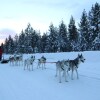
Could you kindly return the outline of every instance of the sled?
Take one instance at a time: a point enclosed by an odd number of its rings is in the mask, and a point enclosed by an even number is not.
[[[3,61],[2,59],[0,63],[3,64],[8,63],[10,61],[6,59],[3,59]]]

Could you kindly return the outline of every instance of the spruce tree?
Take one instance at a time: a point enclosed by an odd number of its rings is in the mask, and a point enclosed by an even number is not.
[[[72,52],[75,48],[77,48],[76,44],[78,43],[78,32],[75,24],[75,20],[74,20],[73,16],[71,16],[70,21],[68,27],[68,32],[69,36],[68,34],[69,41],[71,44],[70,43],[70,48],[72,48]]]
[[[29,51],[31,44],[31,34],[30,36],[31,32],[31,27],[30,22],[27,26],[27,28],[25,30],[25,51],[26,53],[30,53],[30,49]]]
[[[51,51],[52,52],[56,52],[57,50],[57,46],[56,42],[57,38],[57,32],[58,34],[57,29],[57,28],[53,26],[55,25],[51,24],[49,27],[49,43],[51,44],[49,44],[51,48],[50,52]]]
[[[59,36],[58,34],[59,38],[58,36],[60,46],[60,50],[64,52],[67,50],[67,38],[68,40],[67,36],[68,36],[67,32],[67,28],[63,21],[61,21],[61,24],[59,26]]]
[[[41,51],[44,52],[50,52],[50,45],[49,42],[50,44],[49,40],[50,41],[48,37],[47,33],[44,33],[42,37],[41,38]]]
[[[94,4],[89,12],[88,18],[89,20],[90,28],[89,33],[90,31],[90,36],[89,39],[91,44],[90,51],[92,47],[93,49],[92,44],[96,37],[98,37],[98,36],[100,33],[100,5],[97,3],[95,3],[95,6]]]
[[[89,31],[89,24],[87,14],[85,10],[84,8],[84,10],[81,17],[79,25],[79,29],[80,39],[80,48],[83,52],[83,50],[88,50],[88,46],[90,45],[89,38],[89,34],[90,36]]]
[[[12,37],[10,36],[12,35],[9,35],[8,42],[8,53],[13,54],[15,52],[14,49],[14,42]]]
[[[25,42],[26,40],[24,31],[22,30],[19,36],[18,45],[18,52],[22,53],[26,53],[25,50]]]
[[[7,54],[8,54],[8,46],[9,48],[8,42],[8,38],[5,39],[4,47],[4,51],[3,52]]]

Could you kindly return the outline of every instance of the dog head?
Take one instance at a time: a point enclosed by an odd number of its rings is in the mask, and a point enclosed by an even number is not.
[[[78,54],[78,59],[82,62],[84,63],[85,59],[82,54]]]

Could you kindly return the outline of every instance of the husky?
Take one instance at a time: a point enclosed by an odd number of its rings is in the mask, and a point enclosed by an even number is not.
[[[21,61],[23,65],[23,55],[15,55],[17,54],[10,56],[9,59],[10,65],[11,65],[15,66],[13,65],[17,66],[21,64],[20,63]]]
[[[71,70],[72,71],[71,78],[73,81],[73,73],[75,69],[77,76],[77,80],[79,78],[77,69],[78,69],[79,66],[82,61],[83,64],[85,60],[82,54],[78,54],[77,58],[76,58],[73,60],[68,60],[68,64],[69,68],[68,68],[67,72]]]
[[[15,64],[20,66],[20,63],[21,61],[23,66],[23,55],[21,54],[19,55],[14,55],[15,60]]]
[[[10,56],[9,59],[10,65],[13,65],[14,66],[15,59],[14,56]]]
[[[31,58],[28,58],[24,60],[24,71],[26,68],[26,66],[29,71],[30,69],[30,65],[32,68],[32,72],[33,70],[33,63],[35,59],[35,56],[31,56]]]
[[[67,81],[67,77],[66,73],[69,68],[68,64],[70,63],[66,60],[67,61],[63,60],[61,61],[57,61],[56,64],[56,78],[59,71],[59,83],[61,83],[61,72],[63,72],[63,76],[65,77],[65,82],[69,82]]]
[[[45,65],[46,61],[46,59],[43,55],[39,60],[38,58],[38,63],[37,68],[40,68],[40,65],[42,65],[42,69],[46,69]]]

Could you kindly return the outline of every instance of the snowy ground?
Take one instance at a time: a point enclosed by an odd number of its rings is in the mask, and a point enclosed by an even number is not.
[[[80,66],[78,70],[79,74],[79,79],[76,79],[76,73],[74,73],[74,80],[71,80],[69,75],[68,80],[70,82],[65,82],[63,78],[62,81],[62,83],[59,83],[58,77],[55,77],[56,69],[55,64],[53,63],[47,63],[46,65],[46,69],[44,70],[35,68],[37,67],[37,60],[36,60],[34,64],[34,69],[33,71],[23,70],[23,66],[10,66],[8,62],[8,64],[0,64],[0,100],[100,100],[100,53],[99,51],[97,52],[82,52],[82,53],[86,60],[85,63],[80,64]],[[57,53],[39,54],[35,54],[36,58],[36,59],[40,58],[43,54],[47,59],[47,62],[52,62],[64,59],[73,59],[78,56],[76,55],[79,53],[75,52],[71,52],[67,53]],[[25,58],[31,55],[24,55],[24,59]],[[4,55],[5,58],[9,57],[9,55]]]

